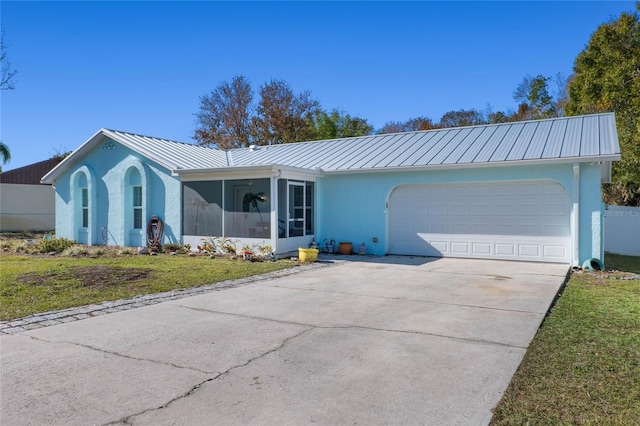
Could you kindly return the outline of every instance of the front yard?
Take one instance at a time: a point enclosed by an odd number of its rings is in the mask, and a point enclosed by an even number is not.
[[[606,255],[607,271],[575,272],[535,337],[501,401],[494,409],[492,425],[553,424],[609,424],[618,425],[637,424],[640,417],[640,266],[640,257]],[[126,250],[78,247],[61,255],[15,253],[14,247],[4,249],[0,255],[0,320],[9,320],[41,312],[55,310],[212,283],[275,271],[295,266],[297,262],[287,260],[252,262],[231,256],[175,254],[138,255]]]
[[[162,253],[155,256],[134,254],[133,250],[116,250],[99,247],[88,248],[76,246],[71,255],[15,254],[15,246],[4,240],[4,249],[0,255],[0,320],[9,320],[41,312],[80,306],[131,297],[208,284],[275,271],[295,266],[296,262],[285,260],[258,262],[245,261],[240,258],[203,255],[190,256],[184,253],[174,254]]]
[[[640,278],[640,257],[606,255],[607,272],[574,273],[561,296],[535,337],[501,401],[494,410],[493,425],[575,425],[623,425],[638,424],[640,417]]]

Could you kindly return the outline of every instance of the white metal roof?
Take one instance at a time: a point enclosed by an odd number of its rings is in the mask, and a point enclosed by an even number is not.
[[[235,165],[279,164],[293,167],[328,171],[343,171],[461,165],[495,165],[502,163],[529,161],[571,161],[618,160],[620,153],[616,131],[614,113],[521,122],[496,124],[360,137],[260,147],[254,149],[242,148],[229,151]]]
[[[52,183],[58,175],[85,152],[106,138],[112,139],[149,158],[177,174],[199,171],[217,171],[277,166],[328,173],[425,168],[443,166],[456,167],[548,162],[612,161],[620,159],[620,155],[614,113],[600,114],[511,123],[505,123],[402,133],[365,136],[340,139],[235,149],[224,151],[178,142],[104,129],[103,128],[42,179],[43,183]]]

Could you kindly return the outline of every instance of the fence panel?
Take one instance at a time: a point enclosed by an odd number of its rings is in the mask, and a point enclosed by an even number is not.
[[[635,256],[640,256],[640,207],[612,206],[606,206],[604,222],[605,234],[605,252]]]

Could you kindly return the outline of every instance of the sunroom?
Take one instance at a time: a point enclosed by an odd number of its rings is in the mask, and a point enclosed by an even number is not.
[[[182,230],[183,242],[195,248],[206,242],[221,243],[231,243],[239,252],[244,246],[252,248],[270,246],[276,254],[283,254],[294,251],[301,247],[308,247],[316,233],[316,174],[272,166],[264,167],[240,167],[233,171],[202,170],[191,170],[179,172],[182,189]]]

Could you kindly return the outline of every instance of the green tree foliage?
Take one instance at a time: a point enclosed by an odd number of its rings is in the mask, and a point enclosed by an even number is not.
[[[621,151],[621,160],[612,164],[612,183],[604,187],[605,202],[623,205],[640,206],[640,14],[640,2],[636,2],[636,12],[622,13],[618,19],[601,25],[592,35],[586,47],[577,57],[574,64],[574,73],[568,86],[569,100],[566,106],[566,115],[575,115],[615,111],[617,128]]]
[[[200,110],[196,115],[197,127],[194,136],[199,145],[215,146],[221,149],[228,149],[250,145],[253,92],[250,81],[244,76],[238,75],[233,77],[231,82],[223,82],[209,94],[200,97]]]
[[[342,138],[369,135],[373,131],[373,127],[364,119],[357,117],[352,117],[344,111],[334,109],[328,113],[326,111],[320,110],[315,117],[315,139],[320,140]]]
[[[552,78],[538,75],[536,77],[526,76],[516,89],[514,93],[514,99],[521,104],[525,104],[526,108],[521,108],[526,114],[525,120],[550,118],[557,116],[557,113],[554,100],[549,92],[548,83]]]
[[[0,142],[0,158],[2,162],[2,164],[5,164],[9,162],[11,158],[9,147],[1,141]],[[0,168],[0,172],[2,170],[1,166]]]

